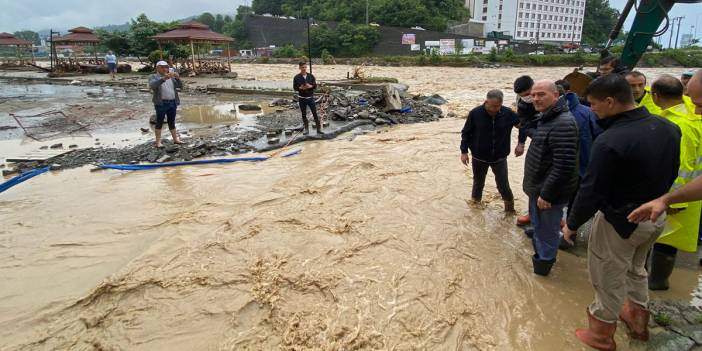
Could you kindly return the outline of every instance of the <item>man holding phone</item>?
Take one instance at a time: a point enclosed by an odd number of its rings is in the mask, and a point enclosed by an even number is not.
[[[323,134],[320,119],[317,113],[316,104],[314,98],[314,89],[317,87],[315,78],[312,74],[307,72],[307,63],[303,61],[299,63],[300,73],[295,76],[293,82],[294,90],[298,92],[299,104],[301,110],[304,130],[303,132],[304,136],[309,134],[309,121],[307,117],[307,107],[309,107],[315,120],[317,132],[318,136]]]
[[[161,130],[165,119],[166,120],[173,139],[173,144],[184,144],[180,140],[176,131],[175,120],[178,105],[180,104],[177,89],[182,88],[182,83],[178,74],[174,69],[170,68],[168,63],[164,61],[159,61],[156,65],[157,72],[149,77],[149,86],[153,94],[152,101],[155,107],[156,113],[155,138],[155,146],[158,148],[162,147],[161,140]]]

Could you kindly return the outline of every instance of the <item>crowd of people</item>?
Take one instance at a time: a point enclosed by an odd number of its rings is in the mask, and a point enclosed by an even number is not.
[[[514,81],[514,91],[518,96],[516,112],[503,105],[503,93],[497,89],[489,91],[483,104],[470,111],[462,132],[460,161],[466,166],[472,163],[473,183],[472,200],[480,203],[488,168],[492,169],[507,212],[514,212],[514,199],[507,173],[513,128],[519,131],[514,153],[518,158],[524,154],[527,138],[531,139],[526,155],[522,188],[528,199],[528,214],[517,218],[517,224],[525,227],[525,234],[532,239],[534,253],[532,257],[533,270],[536,275],[548,276],[555,262],[559,250],[574,247],[577,230],[589,221],[593,222],[588,237],[588,269],[595,296],[587,311],[589,326],[574,332],[580,341],[599,350],[616,350],[614,335],[619,319],[625,323],[632,338],[648,341],[648,290],[667,290],[678,250],[696,252],[700,234],[700,222],[702,211],[702,97],[702,71],[683,73],[681,78],[663,74],[650,84],[642,72],[625,70],[615,57],[601,60],[597,76],[580,97],[571,90],[568,81],[534,80],[528,76],[521,76]]]

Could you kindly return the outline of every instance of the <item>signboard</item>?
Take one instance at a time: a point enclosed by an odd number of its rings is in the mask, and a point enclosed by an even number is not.
[[[441,39],[440,42],[440,53],[443,55],[455,54],[455,39]]]
[[[425,41],[425,46],[428,47],[440,47],[440,41]]]
[[[415,44],[416,40],[416,35],[411,33],[407,33],[402,35],[402,44],[405,45],[411,45]]]
[[[421,48],[420,44],[411,44],[411,51],[420,51],[421,49]]]
[[[507,40],[499,40],[498,43],[498,45],[505,46],[509,44],[509,41]]]

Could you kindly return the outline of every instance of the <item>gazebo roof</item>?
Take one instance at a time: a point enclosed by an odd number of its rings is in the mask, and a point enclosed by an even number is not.
[[[88,28],[80,26],[69,30],[69,34],[62,36],[53,38],[53,42],[56,44],[87,44],[98,43],[99,41],[98,37],[94,33],[94,31]]]
[[[28,41],[16,38],[15,36],[9,33],[3,32],[4,33],[0,33],[0,45],[7,46],[30,46],[33,44],[29,41]]]
[[[231,42],[235,39],[210,30],[207,25],[194,21],[189,21],[179,25],[178,28],[170,31],[153,36],[152,39],[162,42],[169,41],[189,41],[212,42],[216,43],[221,42]]]

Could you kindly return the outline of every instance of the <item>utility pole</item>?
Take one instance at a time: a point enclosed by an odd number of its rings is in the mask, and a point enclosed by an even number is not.
[[[541,14],[537,14],[537,33],[536,37],[537,45],[537,55],[538,53],[538,52],[540,44],[540,37],[541,19]]]
[[[311,40],[310,19],[309,14],[307,17],[307,29],[308,33],[307,37],[308,41],[308,47],[309,65],[309,70],[311,75],[312,73],[312,60],[311,41]]]
[[[668,48],[669,50],[672,46],[672,39],[675,23],[677,17],[675,17],[671,19],[671,22],[669,28],[670,28],[669,43]]]
[[[682,16],[684,17],[678,17],[678,27],[676,33],[676,38],[675,47],[677,50],[678,46],[678,42],[680,29],[681,21],[686,17]]]
[[[54,63],[56,55],[54,42],[53,37],[55,33],[58,37],[60,34],[60,32],[56,32],[51,29],[50,30],[50,50],[49,54],[50,58],[50,68],[52,73],[54,69]]]
[[[366,25],[369,25],[369,0],[366,0]]]

